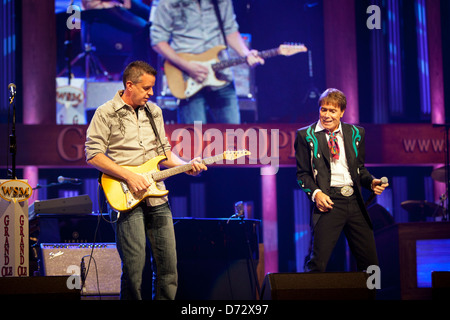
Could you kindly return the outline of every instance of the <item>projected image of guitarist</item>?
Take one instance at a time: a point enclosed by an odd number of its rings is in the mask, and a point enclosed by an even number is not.
[[[136,61],[129,64],[123,74],[124,90],[119,90],[112,99],[98,107],[87,130],[85,148],[87,163],[102,172],[102,186],[111,208],[111,213],[120,212],[116,225],[116,234],[117,248],[122,261],[122,273],[120,298],[125,299],[141,299],[141,283],[145,262],[147,237],[151,244],[152,261],[156,264],[154,270],[154,299],[174,299],[177,288],[177,268],[175,239],[171,212],[166,195],[163,178],[159,178],[144,170],[163,172],[159,170],[159,163],[166,167],[175,169],[180,167],[188,174],[195,175],[207,169],[205,163],[198,158],[187,163],[171,152],[169,143],[165,133],[162,110],[148,100],[153,94],[156,76],[156,70],[145,62]],[[146,195],[149,190],[157,193]]]
[[[158,5],[152,14],[151,41],[153,49],[165,58],[167,63],[176,68],[170,75],[166,74],[172,94],[179,99],[178,118],[179,123],[192,123],[197,120],[207,124],[207,112],[214,123],[223,123],[240,124],[240,117],[237,97],[230,68],[213,73],[210,66],[198,62],[217,58],[218,53],[220,61],[226,59],[226,50],[221,51],[225,46],[234,49],[250,67],[265,63],[264,59],[259,56],[256,50],[249,50],[239,32],[231,0],[160,0]],[[176,79],[169,80],[169,76]],[[165,70],[169,68],[166,63]]]

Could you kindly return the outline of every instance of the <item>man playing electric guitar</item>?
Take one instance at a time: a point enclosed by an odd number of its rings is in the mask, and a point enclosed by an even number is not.
[[[181,58],[178,54],[183,53],[199,54],[219,45],[227,45],[236,51],[241,56],[246,58],[248,65],[252,67],[265,62],[259,55],[256,50],[249,50],[239,32],[231,0],[160,0],[153,16],[151,31],[151,41],[153,49],[197,82],[201,83],[208,78],[209,69],[201,64]],[[208,108],[213,122],[239,124],[240,118],[237,98],[230,68],[216,75],[222,80],[226,80],[225,85],[218,87],[206,87],[187,99],[180,99],[178,109],[178,119],[180,123],[192,123],[197,120],[207,124],[207,112]],[[219,15],[223,26],[223,34],[220,26]],[[222,50],[221,55],[226,53]],[[217,10],[220,14],[216,15]]]
[[[128,65],[123,74],[124,90],[118,91],[113,99],[98,107],[87,130],[85,147],[87,163],[107,175],[121,180],[132,193],[140,193],[150,187],[152,183],[144,176],[126,168],[126,166],[139,166],[154,158],[166,156],[160,160],[161,164],[170,168],[187,164],[170,151],[170,145],[165,134],[162,109],[147,100],[152,96],[155,83],[156,70],[145,62],[137,61]],[[147,236],[151,244],[154,278],[154,299],[174,299],[177,288],[177,268],[175,238],[171,211],[166,197],[150,197],[128,211],[121,212],[116,225],[116,234],[117,248],[122,261],[121,299],[141,299],[141,290],[142,274],[145,264]],[[186,173],[195,175],[208,168],[195,158],[191,163],[192,167]],[[165,190],[164,183],[161,179],[157,184],[158,190]]]

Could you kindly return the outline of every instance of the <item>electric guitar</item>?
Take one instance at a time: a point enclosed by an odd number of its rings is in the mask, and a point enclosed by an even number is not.
[[[174,175],[188,171],[192,169],[192,164],[190,163],[183,165],[160,171],[158,165],[161,161],[165,159],[165,156],[158,156],[150,160],[139,166],[122,166],[125,168],[146,178],[150,185],[146,190],[136,193],[130,191],[127,184],[121,180],[106,174],[102,174],[101,179],[101,184],[108,202],[112,208],[118,211],[126,211],[132,209],[145,199],[149,197],[162,197],[168,194],[169,190],[159,190],[155,183],[163,180]],[[218,155],[203,159],[201,160],[206,166],[223,160],[234,160],[243,156],[252,154],[246,150],[239,151],[227,151]]]
[[[219,61],[218,54],[227,47],[225,45],[216,46],[201,54],[179,53],[178,56],[186,60],[195,62],[205,66],[209,69],[207,78],[201,84],[188,76],[167,60],[164,63],[164,70],[169,88],[173,96],[180,99],[185,99],[190,97],[199,91],[204,87],[209,86],[221,86],[226,84],[226,81],[220,80],[216,78],[215,72],[222,70],[226,68],[246,63],[246,57],[242,57]],[[284,44],[276,48],[260,52],[257,54],[264,59],[281,55],[290,56],[300,52],[306,52],[307,48],[302,44],[297,45],[289,44]]]

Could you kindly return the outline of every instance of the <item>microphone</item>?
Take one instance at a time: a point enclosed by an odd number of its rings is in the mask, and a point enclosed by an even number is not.
[[[241,217],[244,215],[244,206],[243,201],[239,201],[235,203],[235,213],[232,217],[232,218]]]
[[[8,89],[11,95],[11,97],[14,97],[16,94],[16,85],[14,83],[10,83],[8,86]]]
[[[372,193],[368,199],[365,203],[366,208],[374,199],[375,199],[376,195],[373,191]],[[383,177],[379,180],[381,180],[379,184],[378,185],[386,184],[388,183],[388,179],[387,177]]]
[[[58,183],[62,184],[63,183],[80,183],[81,181],[81,179],[75,178],[71,178],[60,176],[57,179]]]
[[[228,224],[231,219],[234,218],[241,217],[239,218],[243,219],[245,213],[244,210],[244,205],[243,201],[239,201],[235,203],[235,214],[234,214],[228,219],[227,224]]]

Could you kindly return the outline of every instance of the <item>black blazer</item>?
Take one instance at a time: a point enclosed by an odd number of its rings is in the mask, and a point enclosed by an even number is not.
[[[297,181],[299,186],[308,196],[312,200],[312,195],[316,189],[320,189],[326,194],[330,194],[331,169],[330,164],[330,154],[325,131],[315,132],[317,122],[307,127],[299,129],[296,136],[295,145],[297,169]],[[359,205],[363,214],[372,229],[372,224],[365,206],[361,191],[361,186],[370,190],[373,177],[364,165],[365,157],[365,132],[364,128],[344,123],[341,122],[346,156],[351,177],[356,197]],[[313,226],[316,223],[321,213],[314,205],[314,212],[317,216],[313,216]]]

